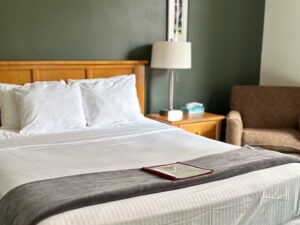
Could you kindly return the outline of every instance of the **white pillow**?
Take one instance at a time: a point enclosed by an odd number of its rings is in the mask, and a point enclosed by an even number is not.
[[[18,129],[20,128],[19,115],[15,101],[13,91],[14,88],[22,87],[21,85],[7,84],[0,84],[0,100],[1,122],[1,126],[6,129]],[[66,85],[65,81],[51,81],[47,82],[43,81],[42,82],[26,83],[23,87],[29,88],[33,88],[39,86],[45,86],[62,85]]]
[[[36,86],[33,88],[18,88],[14,89],[15,98],[19,112],[20,124],[21,128],[20,133],[25,134],[38,134],[69,130],[86,127],[86,121],[83,109],[81,93],[79,84],[72,84],[74,85],[40,86]]]
[[[61,80],[57,81],[39,81],[31,83],[27,83],[22,86],[28,88],[33,88],[43,86],[49,86],[54,87],[58,85],[66,85],[66,82],[64,80]]]
[[[14,129],[19,128],[19,121],[18,114],[15,102],[13,93],[13,89],[17,87],[21,87],[20,85],[6,84],[0,84],[0,101],[1,121],[1,125],[3,128],[10,129]]]
[[[80,79],[76,80],[72,79],[68,79],[68,83],[81,83],[79,84],[86,83],[95,83],[99,81],[108,80],[114,81],[117,80],[125,78],[131,75],[119,75],[120,76],[115,76],[107,78],[103,78],[89,79]],[[132,75],[134,74],[130,74]]]
[[[99,81],[95,83],[81,83],[81,88],[83,99],[83,103],[85,111],[88,126],[95,127],[101,127],[115,123],[132,121],[137,120],[143,117],[140,110],[139,102],[137,96],[135,81],[135,75],[130,75],[117,80],[105,79]]]

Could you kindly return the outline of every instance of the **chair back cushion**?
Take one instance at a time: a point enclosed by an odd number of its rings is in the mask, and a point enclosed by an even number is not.
[[[293,128],[298,129],[298,119],[300,115],[300,87],[284,87],[262,86],[235,86],[232,88],[231,109],[241,112],[244,128]]]

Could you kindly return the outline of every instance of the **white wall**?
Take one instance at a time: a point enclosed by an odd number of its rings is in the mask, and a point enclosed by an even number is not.
[[[264,32],[262,58],[260,84],[265,85],[299,86],[300,86],[300,0],[266,0]]]

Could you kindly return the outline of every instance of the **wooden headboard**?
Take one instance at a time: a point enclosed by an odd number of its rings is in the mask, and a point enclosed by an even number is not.
[[[146,61],[0,61],[0,83],[23,84],[38,81],[64,80],[71,79],[81,79],[104,78],[125,74],[136,74],[136,82],[137,92],[142,112],[144,113],[145,99],[144,101],[145,67]]]

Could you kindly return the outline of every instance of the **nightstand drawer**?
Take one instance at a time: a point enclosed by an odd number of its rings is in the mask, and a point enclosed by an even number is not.
[[[179,125],[179,127],[189,132],[199,135],[209,138],[214,139],[218,139],[218,130],[219,122],[217,121],[210,121],[206,122],[203,122],[187,124],[183,124]]]
[[[225,117],[221,115],[219,115],[208,113],[199,113],[201,114],[197,114],[191,115],[185,114],[183,115],[183,119],[179,121],[172,121],[174,122],[169,121],[165,115],[153,114],[148,114],[147,117],[167,124],[181,128],[189,132],[209,138],[216,140],[220,140],[220,133],[221,129],[222,121]]]

